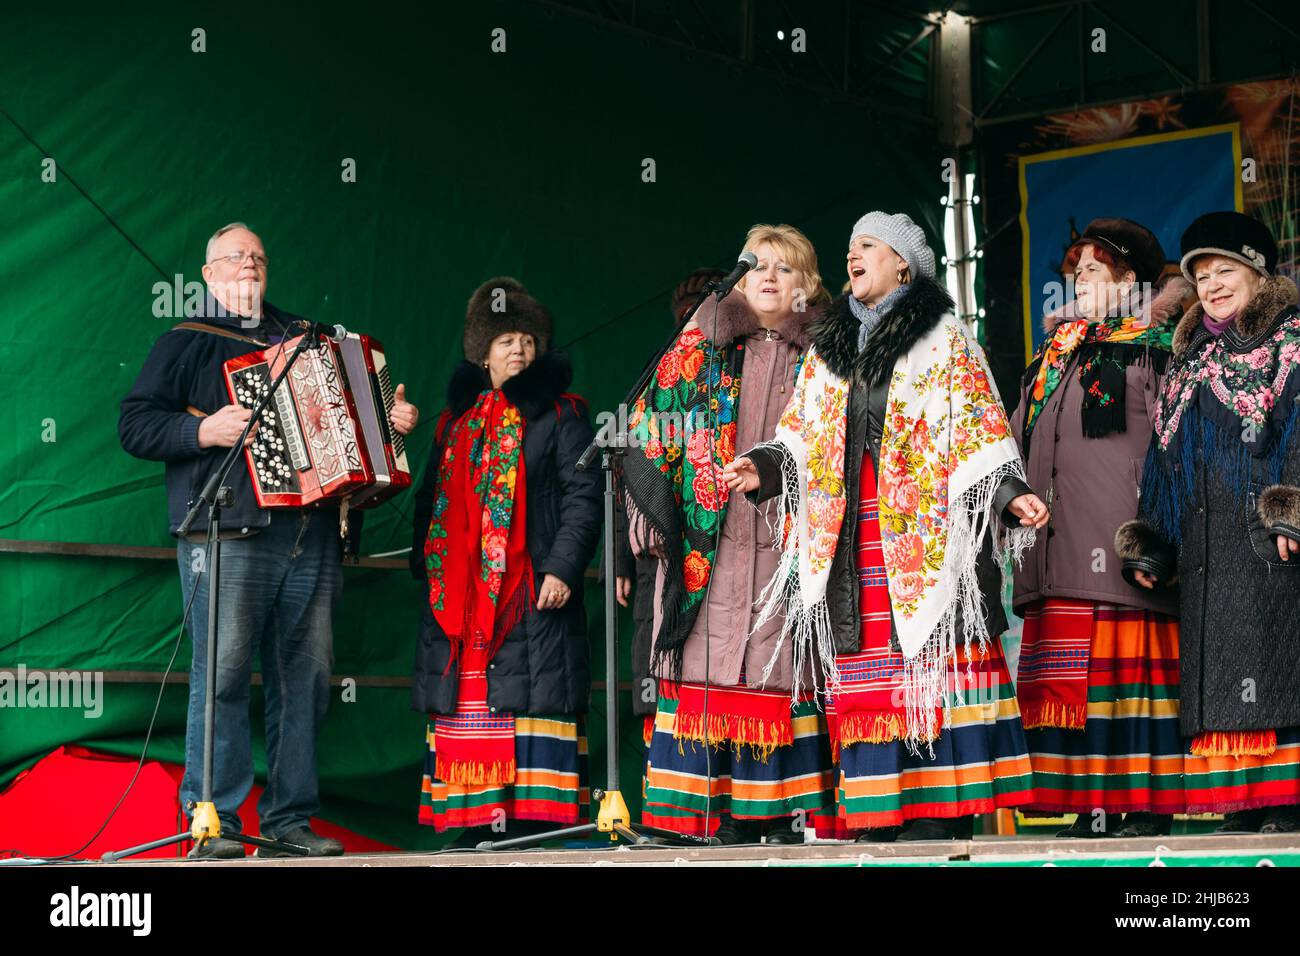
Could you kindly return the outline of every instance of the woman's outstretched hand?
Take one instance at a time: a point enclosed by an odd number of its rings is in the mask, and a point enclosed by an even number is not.
[[[1036,529],[1040,529],[1046,526],[1050,517],[1049,511],[1046,505],[1037,495],[1031,493],[1019,496],[1012,500],[1008,506],[1012,513],[1020,517],[1020,525],[1027,527],[1031,526]]]
[[[722,473],[723,479],[733,492],[737,491],[747,493],[757,490],[760,483],[757,469],[751,459],[742,456],[735,459],[724,467]]]

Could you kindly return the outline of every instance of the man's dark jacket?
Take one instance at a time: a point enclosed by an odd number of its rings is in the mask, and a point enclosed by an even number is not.
[[[222,371],[224,361],[267,347],[207,332],[173,328],[157,339],[128,395],[120,403],[119,434],[123,448],[134,457],[164,462],[170,533],[175,534],[189,507],[229,449],[221,447],[200,448],[198,441],[200,418],[186,409],[190,408],[209,415],[231,402]],[[246,463],[237,460],[226,483],[233,493],[233,503],[222,511],[220,525],[223,531],[265,528],[270,522],[270,511],[257,507]],[[258,321],[221,313],[209,295],[203,315],[190,321],[216,326],[265,343],[268,336],[279,337],[289,325],[302,319],[266,303],[263,320],[248,328],[241,323]],[[206,508],[192,527],[196,532],[207,528]]]

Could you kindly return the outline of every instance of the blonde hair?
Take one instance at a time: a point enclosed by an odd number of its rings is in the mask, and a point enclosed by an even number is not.
[[[742,251],[754,251],[756,247],[765,243],[774,247],[785,262],[800,273],[808,305],[830,300],[830,295],[823,286],[813,245],[800,230],[787,224],[776,225],[760,223],[751,227],[746,236]],[[737,283],[736,288],[744,292],[747,274]]]

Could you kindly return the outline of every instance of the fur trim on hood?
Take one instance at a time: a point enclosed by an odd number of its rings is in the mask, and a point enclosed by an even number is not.
[[[742,292],[734,290],[717,303],[716,330],[716,339],[713,338],[715,321],[712,303],[707,301],[698,310],[692,320],[715,345],[728,345],[737,338],[760,330],[764,327],[758,316],[749,306]],[[814,307],[793,313],[773,326],[773,330],[792,343],[802,351],[807,349],[812,341],[812,326],[822,309]]]
[[[910,288],[883,316],[862,350],[858,349],[859,322],[850,309],[847,293],[839,296],[819,316],[812,329],[813,344],[831,372],[841,378],[850,380],[856,373],[860,380],[873,385],[883,381],[891,373],[898,358],[905,354],[933,328],[943,316],[953,310],[954,303],[946,289],[935,280],[920,277],[910,284]]]
[[[1149,315],[1152,325],[1160,325],[1173,320],[1183,313],[1182,302],[1187,298],[1195,296],[1195,287],[1181,276],[1173,276],[1162,285],[1148,308],[1142,311]],[[1042,321],[1042,327],[1045,334],[1050,338],[1061,323],[1079,318],[1073,312],[1074,301],[1054,311],[1044,314]]]
[[[1234,324],[1237,333],[1242,339],[1249,341],[1266,331],[1284,309],[1297,305],[1300,295],[1294,282],[1287,277],[1275,276],[1265,280],[1241,314],[1236,317]],[[1198,330],[1203,329],[1204,308],[1198,300],[1186,313],[1175,330],[1172,347],[1174,356],[1179,359],[1192,344]]]
[[[518,407],[526,420],[532,420],[554,407],[555,403],[571,384],[573,376],[572,366],[567,354],[560,350],[552,350],[539,356],[528,366],[503,384],[502,391],[509,400]],[[482,366],[468,361],[463,361],[454,368],[448,387],[447,404],[454,416],[458,417],[473,406],[483,390],[491,387],[490,378]]]

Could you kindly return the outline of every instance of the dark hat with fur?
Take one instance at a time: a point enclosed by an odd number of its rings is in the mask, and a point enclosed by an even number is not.
[[[466,359],[477,364],[485,361],[492,342],[497,336],[513,332],[522,332],[534,336],[539,356],[549,348],[553,330],[552,317],[546,307],[532,297],[517,279],[502,276],[487,280],[475,290],[468,303],[463,338],[463,346]]]
[[[1195,283],[1191,270],[1191,260],[1204,255],[1220,255],[1237,260],[1255,269],[1266,277],[1271,276],[1278,260],[1278,245],[1266,225],[1257,219],[1235,211],[1220,211],[1206,214],[1195,220],[1182,235],[1181,242],[1182,256],[1180,265],[1185,278]]]
[[[1090,222],[1080,237],[1070,247],[1086,244],[1097,244],[1105,248],[1112,258],[1120,259],[1134,270],[1136,281],[1143,283],[1154,283],[1161,273],[1166,261],[1164,252],[1157,238],[1149,229],[1131,220],[1120,218],[1096,218]]]

